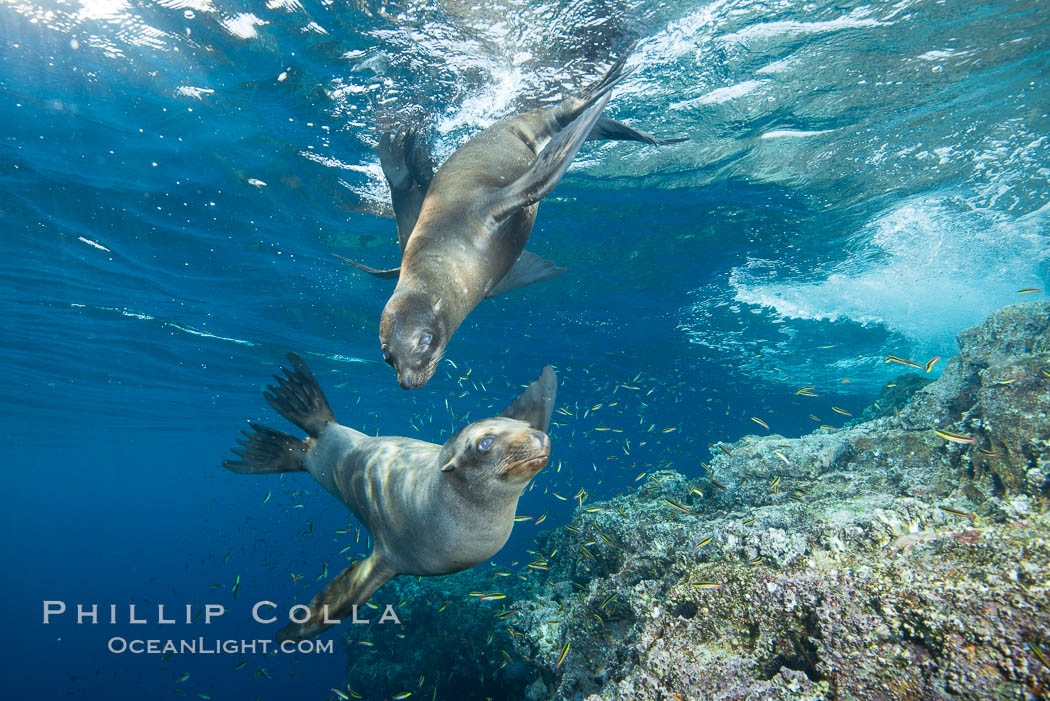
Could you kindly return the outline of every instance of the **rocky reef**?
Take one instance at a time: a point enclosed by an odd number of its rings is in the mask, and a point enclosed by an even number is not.
[[[581,509],[569,526],[538,535],[538,567],[525,578],[508,577],[507,601],[468,616],[478,630],[458,635],[463,649],[484,651],[471,673],[481,676],[477,697],[547,699],[1037,699],[1050,693],[1050,301],[1008,307],[958,336],[960,351],[932,384],[910,379],[861,419],[838,431],[824,430],[796,439],[750,436],[714,451],[707,477],[693,480],[673,471],[656,471],[633,493]],[[493,573],[466,573],[460,587],[476,586]],[[448,592],[448,600],[469,601],[469,592]],[[420,598],[436,604],[433,592]]]

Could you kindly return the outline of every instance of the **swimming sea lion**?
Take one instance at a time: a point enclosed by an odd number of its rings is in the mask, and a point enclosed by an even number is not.
[[[393,366],[403,389],[419,388],[430,379],[450,339],[465,317],[484,298],[557,276],[565,270],[524,250],[535,220],[538,201],[552,192],[585,140],[600,139],[634,140],[659,145],[683,139],[662,140],[601,116],[613,87],[627,75],[622,57],[598,82],[553,106],[536,109],[496,122],[456,150],[434,175],[426,144],[417,131],[384,135],[380,143],[381,162],[392,193],[402,257],[400,267],[381,271],[347,259],[342,259],[377,277],[399,279],[381,315],[380,338],[384,360]]]
[[[511,533],[518,499],[534,475],[548,463],[551,445],[547,433],[556,393],[556,376],[550,365],[498,416],[464,426],[442,445],[404,437],[372,437],[337,423],[320,388],[306,364],[295,354],[288,354],[292,365],[263,396],[277,412],[310,435],[305,440],[253,423],[240,441],[239,461],[225,460],[222,466],[241,475],[305,471],[348,507],[372,536],[374,547],[367,558],[351,565],[327,585],[309,604],[311,616],[304,624],[291,623],[279,632],[279,641],[313,637],[367,601],[379,586],[398,574],[423,576],[455,573],[485,561],[501,549]]]

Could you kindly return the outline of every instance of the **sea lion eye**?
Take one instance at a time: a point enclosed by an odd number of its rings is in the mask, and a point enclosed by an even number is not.
[[[486,436],[477,444],[477,448],[479,452],[486,453],[490,451],[494,444],[495,440],[494,436]]]
[[[390,352],[387,348],[382,348],[382,354],[383,360],[388,363],[390,363],[392,356]]]
[[[420,338],[419,343],[422,346],[426,346],[430,345],[433,340],[433,334],[427,333]]]

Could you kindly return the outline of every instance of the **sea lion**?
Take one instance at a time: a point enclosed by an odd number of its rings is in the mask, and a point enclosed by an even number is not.
[[[296,354],[289,354],[292,370],[282,367],[285,377],[274,375],[278,385],[269,385],[263,396],[271,407],[310,436],[304,440],[252,422],[234,452],[241,459],[224,461],[222,466],[241,475],[306,471],[349,508],[371,535],[374,546],[367,558],[351,565],[328,584],[309,604],[311,616],[304,624],[291,623],[279,632],[278,640],[305,639],[316,635],[366,602],[377,588],[396,575],[441,575],[465,570],[490,558],[502,548],[511,533],[518,499],[534,475],[548,463],[551,446],[547,433],[556,394],[556,376],[550,365],[498,416],[463,426],[442,445],[404,437],[371,437],[336,422],[324,394],[306,364]]]
[[[536,217],[537,203],[554,189],[585,140],[606,139],[631,140],[660,145],[684,139],[662,140],[601,116],[614,86],[627,76],[625,57],[616,62],[604,77],[579,93],[556,104],[507,118],[485,129],[456,150],[434,175],[432,161],[424,140],[416,130],[384,135],[380,142],[380,159],[392,196],[402,256],[400,267],[381,270],[338,256],[365,271],[380,278],[399,278],[395,290],[384,308],[380,322],[380,342],[384,360],[393,366],[403,389],[419,388],[429,381],[454,331],[482,299],[560,275],[565,269],[524,250]]]

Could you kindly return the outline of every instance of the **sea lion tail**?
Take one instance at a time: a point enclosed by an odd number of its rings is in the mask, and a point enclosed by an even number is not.
[[[328,424],[336,420],[319,385],[304,361],[297,354],[289,353],[288,357],[292,366],[291,370],[282,366],[285,377],[274,375],[277,385],[269,385],[263,395],[268,404],[285,418],[315,438],[319,437],[322,430]]]
[[[226,469],[239,474],[266,474],[301,471],[305,470],[303,462],[306,452],[306,443],[290,435],[265,426],[249,423],[254,432],[242,431],[244,438],[237,439],[242,449],[233,449],[233,453],[241,457],[239,461],[225,460],[222,464]]]

